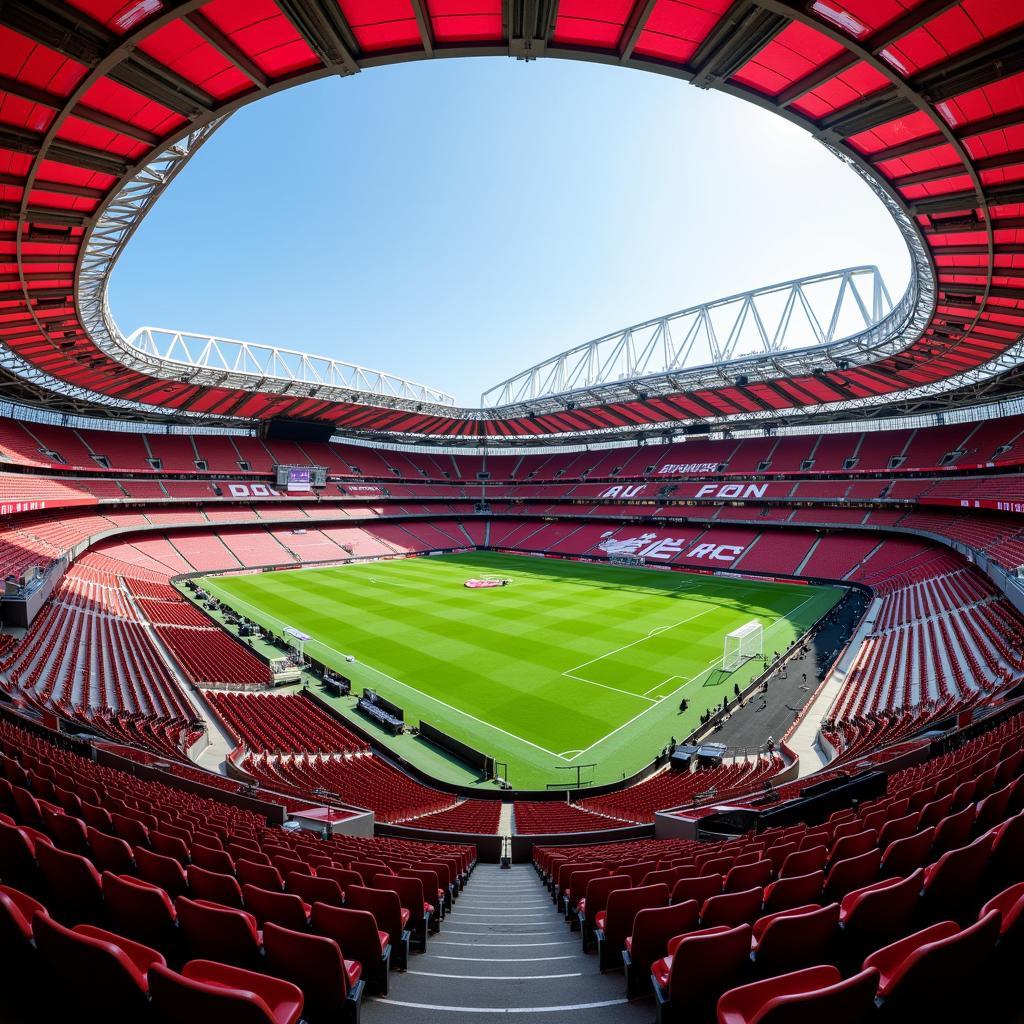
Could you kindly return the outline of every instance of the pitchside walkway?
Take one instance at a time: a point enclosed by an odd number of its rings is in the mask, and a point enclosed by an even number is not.
[[[856,610],[847,606],[835,621],[827,621],[807,644],[807,651],[793,657],[782,671],[772,675],[767,694],[755,694],[738,710],[733,712],[721,728],[709,738],[734,748],[756,748],[770,736],[777,742],[784,736],[797,716],[814,694],[854,627]],[[823,711],[820,701],[815,706]]]
[[[789,746],[800,759],[799,777],[803,778],[825,766],[829,760],[819,745],[818,738],[820,723],[828,714],[842,689],[867,634],[872,631],[882,603],[880,599],[875,599],[856,634],[852,639],[842,657],[837,663],[807,714],[797,727],[789,741]]]
[[[452,914],[443,922],[441,933],[430,938],[426,954],[411,955],[408,973],[392,972],[389,997],[365,999],[362,1011],[363,1024],[429,1024],[445,1017],[455,1024],[491,1023],[497,1013],[525,1014],[537,1024],[561,1024],[567,1020],[601,1024],[649,1024],[654,1012],[652,999],[626,1002],[622,972],[600,975],[596,954],[582,954],[579,932],[571,933],[531,865],[521,865],[505,871],[494,865],[478,865],[465,891],[455,900]]]

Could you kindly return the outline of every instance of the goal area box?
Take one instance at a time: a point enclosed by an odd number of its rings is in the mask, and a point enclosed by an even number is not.
[[[725,671],[732,672],[742,666],[747,660],[763,658],[763,626],[761,622],[753,620],[733,630],[725,636],[722,666]]]

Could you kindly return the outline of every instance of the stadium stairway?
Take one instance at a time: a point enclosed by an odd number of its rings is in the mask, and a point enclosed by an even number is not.
[[[478,864],[468,885],[438,935],[431,937],[425,954],[411,957],[407,973],[392,973],[389,998],[363,1001],[362,1024],[388,1024],[401,1018],[402,1024],[428,1024],[447,1017],[457,1024],[492,1023],[496,1013],[525,1014],[535,1024],[562,1024],[566,1021],[649,1024],[653,1011],[653,1000],[626,1001],[623,972],[600,974],[596,954],[582,953],[579,933],[571,933],[531,865],[520,865],[504,871],[496,865]]]

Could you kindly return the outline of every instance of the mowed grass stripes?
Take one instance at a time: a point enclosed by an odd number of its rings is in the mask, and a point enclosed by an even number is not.
[[[840,595],[839,589],[768,583],[477,552],[465,555],[417,558],[328,568],[209,578],[204,585],[238,611],[279,632],[288,624],[315,638],[306,650],[352,678],[357,687],[370,686],[405,708],[409,723],[423,718],[509,765],[509,779],[518,787],[541,787],[576,774],[560,770],[580,763],[597,764],[583,773],[584,782],[607,782],[641,769],[669,740],[692,731],[702,712],[754,675],[760,666],[751,663],[730,676],[719,669],[725,633],[755,618],[764,623],[766,651],[779,650],[831,608]],[[513,580],[509,587],[473,591],[462,586],[468,577],[497,573]],[[687,714],[677,711],[682,695],[691,702]]]

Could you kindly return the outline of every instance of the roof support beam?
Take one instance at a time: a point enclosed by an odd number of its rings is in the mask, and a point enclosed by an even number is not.
[[[160,137],[150,132],[95,109],[80,104],[71,111],[72,115],[81,119],[154,146],[159,143]],[[66,103],[65,97],[4,76],[0,76],[0,91],[48,108],[54,110],[60,110]]]
[[[434,44],[433,30],[429,12],[426,7],[425,0],[411,0],[412,5],[426,56],[433,56]]]
[[[865,40],[862,46],[877,57],[882,50],[923,23],[957,4],[961,0],[926,0]],[[793,84],[779,95],[777,102],[785,108],[857,63],[858,59],[855,54],[843,52],[821,67]]]
[[[106,194],[104,190],[71,184],[36,179],[32,188],[36,191],[43,191],[55,194],[67,195],[98,200],[102,200]],[[0,184],[23,189],[26,183],[23,177],[7,173],[0,173]],[[53,262],[49,258],[46,262]],[[25,255],[21,259],[25,261]]]
[[[339,74],[345,76],[357,73],[360,69],[355,55],[358,51],[358,44],[337,3],[332,0],[276,0],[278,6],[309,46],[326,66],[336,68]]]
[[[558,0],[508,0],[509,54],[523,60],[531,60],[544,55],[553,33],[558,11]]]
[[[230,38],[224,33],[200,11],[194,11],[186,16],[186,20],[194,30],[229,61],[259,89],[264,90],[268,87],[269,82],[266,76],[252,60],[232,42]]]
[[[865,96],[862,100],[851,104],[828,116],[821,121],[821,134],[837,139],[844,139],[879,126],[887,122],[914,113],[917,109],[911,100],[892,87]]]
[[[110,78],[184,116],[190,118],[211,112],[215,104],[213,98],[203,90],[150,57],[140,50],[136,50],[109,71]]]
[[[910,204],[911,211],[914,215],[966,211],[976,209],[983,200],[990,204],[1002,204],[1024,202],[1024,182],[1012,182],[1007,184],[989,186],[984,191],[984,197],[979,197],[975,191],[964,191],[945,196],[919,200]]]
[[[631,59],[640,37],[657,3],[657,0],[635,0],[633,8],[620,38],[618,51],[620,60],[627,61]]]
[[[785,15],[764,9],[751,0],[737,0],[693,56],[689,64],[694,70],[693,84],[706,88],[716,83],[726,81],[791,22]]]
[[[64,104],[65,100],[62,96],[55,94],[21,81],[4,76],[0,76],[0,91],[55,110],[60,109]]]
[[[116,41],[115,34],[65,3],[54,0],[6,0],[0,7],[0,23],[54,51],[88,66],[95,66]]]
[[[914,77],[911,81],[912,88],[921,93],[932,103],[936,103],[1024,70],[1024,28],[1018,28],[987,41],[979,46],[964,52]]]
[[[964,140],[993,131],[1024,124],[1024,109],[1017,109],[955,128],[953,133],[957,139]],[[945,144],[948,140],[940,133],[934,133],[872,154],[869,159],[874,164],[924,151]]]
[[[902,37],[933,18],[958,5],[961,0],[923,0],[925,1],[912,7],[894,21],[880,29],[867,40],[865,47],[876,56],[884,49]]]
[[[892,183],[895,187],[899,187],[939,180],[967,173],[966,169],[962,163],[958,163],[928,170],[892,179]],[[976,159],[972,161],[974,168],[979,171],[998,169],[1010,165],[1024,162],[1024,150],[1016,150],[995,156]]]
[[[858,59],[854,54],[844,51],[823,65],[797,81],[781,92],[777,98],[778,104],[785,108],[856,64]]]
[[[100,111],[80,105],[71,110],[71,115],[99,126],[107,128],[114,132],[140,141],[151,147],[157,146],[161,140],[160,136]]]
[[[61,140],[53,142],[48,151],[48,156],[55,161],[90,170],[94,170],[120,177],[128,172],[129,164],[115,156],[74,143]],[[42,134],[11,126],[0,126],[0,148],[22,153],[33,155],[38,154],[44,138]]]

